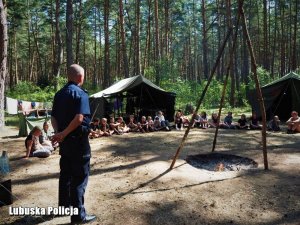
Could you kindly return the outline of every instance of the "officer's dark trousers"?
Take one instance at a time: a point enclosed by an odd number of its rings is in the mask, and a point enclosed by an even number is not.
[[[59,187],[59,206],[63,206],[67,207],[72,206],[78,208],[79,214],[71,216],[71,221],[79,221],[85,218],[86,214],[84,206],[84,195],[88,180],[90,165],[90,155],[84,155],[79,156],[75,154],[71,155],[66,155],[62,154],[60,161],[60,166],[61,172],[60,170]],[[78,150],[73,148],[72,150],[74,151]]]

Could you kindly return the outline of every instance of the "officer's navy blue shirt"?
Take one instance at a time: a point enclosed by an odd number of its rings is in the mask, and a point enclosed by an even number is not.
[[[52,111],[52,116],[56,119],[58,127],[58,132],[62,131],[67,127],[77,114],[84,114],[84,119],[82,125],[89,126],[90,118],[90,113],[89,98],[87,92],[82,89],[76,83],[72,82],[68,82],[62,89],[55,94]]]

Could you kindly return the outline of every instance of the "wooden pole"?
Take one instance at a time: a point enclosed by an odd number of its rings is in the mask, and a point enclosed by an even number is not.
[[[251,58],[251,64],[253,76],[253,78],[255,82],[256,90],[260,108],[261,113],[262,117],[262,138],[263,150],[264,166],[265,170],[268,170],[267,148],[266,145],[266,116],[264,103],[260,86],[257,73],[257,66],[251,41],[248,31],[245,16],[243,7],[242,0],[238,0],[240,14],[242,19],[242,23],[244,35],[245,35],[248,48]]]
[[[238,12],[237,22],[235,32],[232,49],[230,51],[230,60],[226,69],[226,75],[224,83],[222,92],[222,96],[220,102],[218,116],[217,122],[218,120],[218,125],[216,128],[213,142],[212,151],[213,152],[214,152],[217,140],[217,138],[219,127],[220,118],[222,109],[224,104],[226,89],[230,72],[230,69],[233,62],[233,58],[234,52],[236,46],[238,30],[239,26],[240,16],[240,12]],[[232,80],[231,82],[233,82]]]
[[[171,164],[170,169],[173,169],[175,163],[178,157],[180,152],[184,145],[186,139],[188,135],[192,125],[195,118],[196,113],[197,113],[204,98],[208,88],[212,80],[214,74],[219,63],[221,57],[224,51],[226,44],[228,40],[231,35],[233,29],[231,28],[229,28],[227,32],[227,34],[223,43],[220,49],[219,50],[217,58],[213,68],[209,77],[206,85],[201,95],[199,100],[198,100],[196,108],[188,127],[186,130],[181,142],[178,148]]]

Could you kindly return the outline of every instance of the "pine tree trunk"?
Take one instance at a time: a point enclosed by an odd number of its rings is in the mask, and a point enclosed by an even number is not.
[[[155,9],[155,76],[156,74],[155,81],[155,82],[158,86],[160,82],[160,70],[159,66],[160,60],[160,56],[159,35],[159,26],[158,9],[158,0],[154,0]]]
[[[295,6],[294,23],[294,28],[293,39],[292,56],[292,64],[291,68],[293,71],[297,69],[297,30],[298,26],[297,28],[298,23],[297,19],[298,13],[298,0],[296,0],[295,2]]]
[[[126,49],[126,39],[124,25],[124,13],[123,4],[123,0],[119,0],[119,19],[121,38],[121,48],[123,64],[124,77],[127,78],[129,77],[129,72],[128,59]]]
[[[263,24],[264,44],[264,50],[263,57],[264,55],[263,62],[263,67],[267,70],[271,69],[270,68],[269,63],[269,50],[268,33],[268,25],[267,20],[268,16],[267,11],[267,0],[264,0],[263,3]]]
[[[230,61],[231,65],[229,65],[230,70],[230,74],[231,82],[230,80],[231,85],[230,92],[229,100],[230,106],[234,107],[235,105],[235,77],[233,65],[234,60],[232,60]],[[228,28],[230,28],[232,27],[231,16],[231,0],[226,0],[227,24]],[[232,45],[233,40],[232,37],[230,37],[229,42],[229,48],[232,49],[233,43]],[[233,59],[235,57],[233,54]],[[232,53],[234,54],[235,52]]]
[[[81,35],[82,25],[83,11],[82,4],[82,0],[79,0],[79,18],[77,23],[78,23],[76,39],[76,46],[75,59],[75,63],[79,63],[79,57],[80,45]]]
[[[103,87],[106,88],[110,85],[110,58],[109,45],[110,47],[109,38],[109,0],[105,0],[104,3],[104,26],[105,40],[104,59],[104,76]]]
[[[203,68],[204,78],[207,79],[208,77],[209,70],[208,65],[208,40],[206,26],[206,0],[202,0],[202,32],[203,36],[202,39],[203,59]]]
[[[67,68],[69,68],[69,66],[73,64],[73,50],[72,46],[73,38],[73,15],[74,17],[73,8],[73,0],[67,0],[66,19],[66,45],[67,63]]]
[[[63,58],[63,52],[62,41],[61,37],[59,20],[60,12],[60,0],[56,0],[55,17],[55,58],[53,68],[53,76],[57,78],[61,75],[60,74],[61,66]],[[56,83],[56,89],[58,89],[58,83]]]
[[[7,47],[8,43],[7,26],[6,1],[0,0],[0,21],[1,19],[0,26],[0,55],[1,53],[0,60],[0,64],[1,62],[0,69],[0,128],[2,128],[5,126],[4,115],[4,105],[5,101],[4,100],[5,82],[7,74]]]
[[[135,65],[134,74],[136,75],[141,74],[140,61],[140,0],[136,0],[136,16],[135,33],[135,60],[134,67]]]
[[[280,20],[281,26],[281,36],[280,59],[280,72],[281,76],[284,76],[285,74],[286,58],[285,60],[286,54],[286,50],[285,27],[285,22],[284,24],[285,17],[284,2],[280,5],[281,22]]]

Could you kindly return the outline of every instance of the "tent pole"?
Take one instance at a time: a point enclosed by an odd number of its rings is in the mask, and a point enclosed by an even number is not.
[[[258,78],[257,71],[257,66],[255,57],[250,37],[249,35],[245,17],[242,0],[238,0],[240,15],[241,13],[243,31],[246,38],[246,40],[251,58],[251,63],[254,81],[255,81],[256,89],[257,94],[260,107],[260,109],[262,117],[262,140],[263,150],[264,166],[265,170],[268,170],[267,148],[266,143],[266,115],[265,108],[263,100],[262,93]]]
[[[218,120],[218,125],[216,128],[213,142],[212,151],[213,153],[214,151],[216,146],[217,138],[219,127],[220,120],[222,108],[223,108],[225,97],[226,89],[229,77],[230,71],[231,66],[233,62],[233,58],[235,47],[236,47],[238,30],[240,18],[240,14],[238,11],[237,23],[236,25],[234,37],[232,49],[230,51],[230,58],[226,71],[226,77],[224,83],[222,92],[222,96],[220,102],[218,116],[217,122]]]
[[[220,49],[219,50],[217,58],[213,68],[209,77],[206,85],[201,95],[199,100],[198,100],[196,108],[188,127],[186,130],[181,142],[178,148],[171,164],[170,169],[173,169],[175,163],[178,157],[180,152],[184,145],[186,139],[188,135],[192,125],[195,118],[196,113],[197,113],[204,98],[208,88],[211,82],[217,67],[219,65],[220,59],[224,51],[226,44],[228,40],[231,35],[233,29],[230,27],[227,32],[227,34],[223,43]]]

